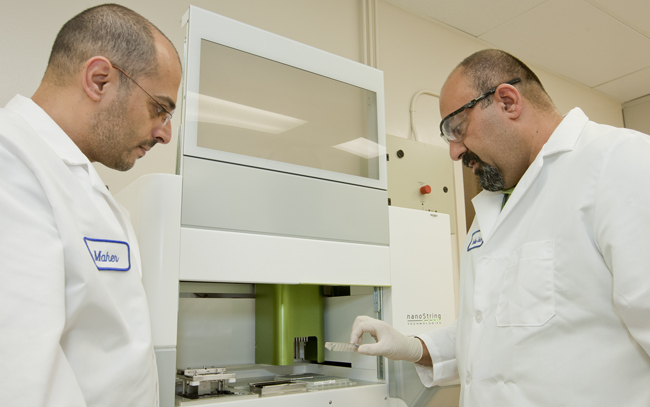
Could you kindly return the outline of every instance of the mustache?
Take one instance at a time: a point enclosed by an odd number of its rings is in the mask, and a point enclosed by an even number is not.
[[[470,162],[474,161],[481,164],[484,164],[482,160],[474,153],[470,151],[467,151],[462,157],[462,162],[464,166],[470,167]]]
[[[154,139],[149,139],[151,140],[147,140],[139,144],[138,147],[149,147],[149,149],[153,148],[156,145],[158,141]]]

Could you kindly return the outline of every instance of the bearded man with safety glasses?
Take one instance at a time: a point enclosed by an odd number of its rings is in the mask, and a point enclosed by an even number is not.
[[[520,60],[500,50],[483,50],[468,57],[451,73],[440,94],[441,136],[449,143],[450,157],[473,169],[485,190],[473,199],[476,215],[461,253],[459,319],[452,325],[415,338],[406,337],[382,321],[363,316],[356,318],[350,341],[359,343],[364,332],[370,333],[378,343],[359,346],[358,352],[414,362],[424,386],[440,385],[459,378],[461,385],[461,406],[612,406],[641,407],[650,405],[650,278],[649,280],[650,238],[646,230],[650,222],[650,170],[646,164],[650,153],[650,137],[639,132],[594,123],[577,107],[563,116],[556,109],[536,75]]]

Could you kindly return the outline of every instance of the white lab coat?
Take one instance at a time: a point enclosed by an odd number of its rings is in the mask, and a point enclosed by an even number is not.
[[[141,281],[139,251],[133,230],[87,158],[47,114],[30,99],[16,96],[0,114],[0,406],[119,407],[147,407],[157,405],[157,378],[147,303]]]
[[[473,200],[476,216],[462,250],[459,319],[454,325],[422,336],[434,359],[434,369],[417,366],[424,385],[440,384],[459,375],[461,383],[461,406],[577,406],[650,407],[650,195],[650,135],[590,122],[580,109],[574,109],[566,116],[522,178],[501,212],[503,194],[484,191]]]

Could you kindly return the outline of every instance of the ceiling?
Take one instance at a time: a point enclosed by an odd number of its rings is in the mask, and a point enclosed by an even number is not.
[[[446,24],[514,55],[527,62],[580,83],[608,95],[621,102],[626,102],[650,94],[650,1],[646,0],[387,0],[392,4],[417,14]]]

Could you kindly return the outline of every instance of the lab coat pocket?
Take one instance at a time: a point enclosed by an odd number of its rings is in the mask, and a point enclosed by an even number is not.
[[[555,315],[555,293],[554,240],[541,241],[526,243],[511,256],[508,261],[496,311],[497,326],[542,326]]]

